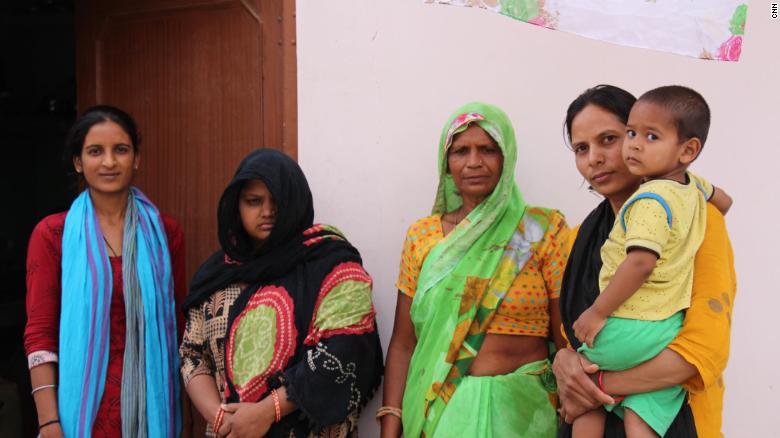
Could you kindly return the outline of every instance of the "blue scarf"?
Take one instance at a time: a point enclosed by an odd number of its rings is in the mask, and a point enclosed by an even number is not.
[[[164,226],[158,210],[137,188],[131,188],[125,220],[123,244],[123,284],[127,316],[126,355],[136,363],[128,364],[125,356],[122,383],[122,428],[124,436],[175,437],[180,431],[178,364],[173,286],[170,258]],[[59,385],[58,402],[62,429],[66,437],[87,437],[91,435],[93,425],[103,393],[107,370],[112,286],[112,272],[99,224],[88,191],[84,191],[75,200],[66,217],[62,241],[62,293],[59,348]]]

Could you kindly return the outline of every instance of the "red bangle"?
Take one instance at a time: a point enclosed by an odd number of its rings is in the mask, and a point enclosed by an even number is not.
[[[225,411],[220,407],[215,415],[215,419],[213,425],[213,430],[215,434],[218,434],[218,432],[221,427],[224,417],[224,415]]]
[[[603,382],[604,371],[600,370],[598,373],[597,378],[598,388],[603,392],[608,394],[604,387]],[[617,403],[621,402],[626,397],[622,396],[616,396],[610,395],[614,400],[616,404]]]
[[[275,414],[275,422],[278,422],[277,423],[281,421],[281,411],[279,397],[276,389],[275,389],[271,391],[272,398],[273,398]]]

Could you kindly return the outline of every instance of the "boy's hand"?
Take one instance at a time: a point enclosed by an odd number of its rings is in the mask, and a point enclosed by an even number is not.
[[[733,203],[733,199],[724,191],[717,187],[713,187],[713,193],[709,200],[723,215],[726,215]]]
[[[588,345],[588,347],[592,348],[596,337],[606,323],[606,316],[600,315],[591,307],[581,314],[581,316],[574,322],[573,327],[575,332],[575,336],[582,342]]]

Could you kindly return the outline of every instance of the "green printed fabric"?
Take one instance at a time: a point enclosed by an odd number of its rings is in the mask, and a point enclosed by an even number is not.
[[[273,357],[277,331],[276,322],[277,316],[274,308],[267,306],[259,306],[249,311],[239,322],[235,335],[235,341],[233,354],[234,366],[232,370],[235,384],[244,385],[249,382],[252,378],[265,372],[270,364]]]
[[[472,437],[489,438],[524,437],[543,438],[555,438],[557,433],[556,391],[555,380],[548,359],[524,365],[510,374],[495,376],[466,376],[449,403],[448,407],[435,431],[430,434],[430,438]]]
[[[318,330],[332,330],[344,328],[358,324],[368,315],[372,312],[371,284],[361,281],[347,280],[342,282],[333,288],[322,300],[317,310],[314,324]]]

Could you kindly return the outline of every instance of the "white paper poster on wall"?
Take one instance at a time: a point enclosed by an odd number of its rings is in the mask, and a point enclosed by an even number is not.
[[[658,50],[711,60],[736,61],[740,58],[748,6],[743,0],[424,0],[425,3],[432,3],[471,7],[489,10],[535,25],[622,45]]]

